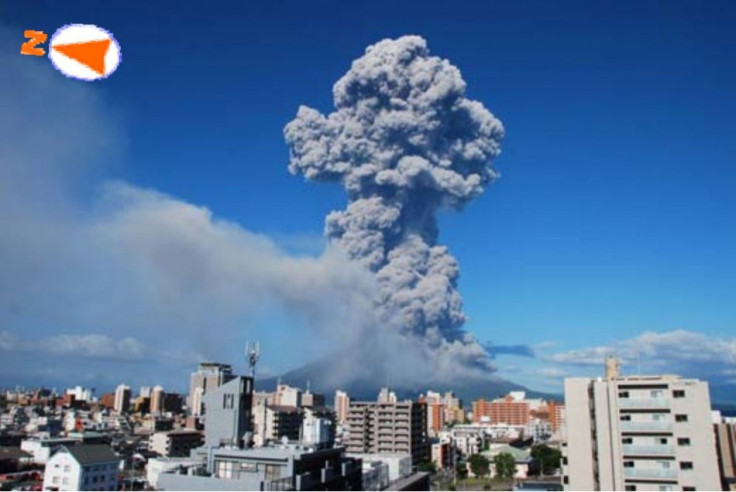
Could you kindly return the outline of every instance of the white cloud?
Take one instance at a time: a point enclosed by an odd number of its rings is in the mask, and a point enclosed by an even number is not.
[[[736,361],[736,338],[712,336],[699,332],[679,329],[665,332],[647,331],[633,338],[618,341],[605,345],[554,353],[540,356],[545,361],[571,367],[599,367],[601,372],[606,355],[612,355],[621,359],[623,367],[630,373],[637,372],[637,365],[641,365],[642,371],[657,373],[672,373],[687,376],[707,378],[714,382],[727,382],[721,378],[732,374]]]
[[[0,352],[15,352],[38,353],[49,355],[65,355],[79,357],[120,359],[142,359],[146,353],[146,349],[143,344],[134,338],[130,337],[115,339],[109,336],[100,334],[61,334],[39,339],[24,339],[16,336],[4,330],[0,335]]]

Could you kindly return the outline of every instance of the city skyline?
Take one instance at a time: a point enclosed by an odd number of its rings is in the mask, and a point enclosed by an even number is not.
[[[467,331],[489,346],[499,376],[535,390],[562,393],[562,377],[595,374],[607,354],[623,358],[625,373],[675,373],[707,380],[724,395],[735,387],[736,245],[732,132],[736,98],[728,88],[736,76],[730,22],[736,19],[736,7],[723,1],[705,5],[626,2],[605,7],[567,1],[554,9],[535,3],[478,5],[447,21],[439,4],[404,6],[385,21],[377,12],[293,5],[285,13],[261,3],[215,16],[193,7],[191,13],[171,10],[164,25],[152,21],[167,10],[162,4],[143,12],[83,2],[35,9],[13,4],[0,26],[1,58],[10,75],[0,82],[0,102],[11,109],[0,117],[0,128],[13,140],[0,148],[0,176],[6,185],[0,202],[2,269],[0,275],[0,386],[63,383],[115,387],[119,383],[184,388],[189,369],[202,359],[232,363],[236,373],[247,374],[242,345],[246,339],[262,341],[264,355],[258,376],[274,376],[337,351],[351,337],[341,328],[352,318],[337,306],[358,276],[338,259],[324,255],[323,217],[345,205],[342,187],[309,184],[287,172],[288,150],[282,131],[302,103],[332,112],[331,87],[370,44],[412,33],[425,37],[432,55],[448,59],[463,72],[469,98],[480,101],[504,122],[507,132],[495,165],[502,176],[461,213],[440,213],[441,241],[458,260]],[[48,29],[76,20],[98,23],[116,33],[125,61],[111,79],[88,86],[61,78],[46,62],[17,56],[18,33],[28,27]],[[34,353],[55,364],[24,365]],[[143,365],[158,376],[139,375]]]

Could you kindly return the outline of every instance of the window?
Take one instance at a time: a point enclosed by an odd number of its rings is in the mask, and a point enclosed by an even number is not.
[[[618,395],[620,399],[621,398],[629,398],[629,392],[627,391],[620,391]]]
[[[627,445],[629,445],[633,443],[633,439],[630,437],[624,437],[626,438],[622,438],[622,444]]]
[[[256,472],[257,468],[255,463],[251,463],[243,462],[240,466],[241,470],[247,472]]]
[[[677,440],[677,444],[680,446],[689,446],[690,444],[690,439],[688,438],[678,438]]]
[[[666,438],[659,438],[658,440],[658,444],[663,445],[669,444],[668,443],[668,439]]]
[[[634,466],[634,461],[624,461],[623,465],[625,469],[626,468],[633,468]]]
[[[691,462],[680,462],[680,469],[683,470],[692,470],[693,468],[693,463]]]
[[[631,421],[631,415],[621,415],[620,418],[621,421]]]
[[[98,477],[97,476],[93,476],[92,479],[92,483],[97,483],[98,479]]]
[[[673,393],[674,398],[684,398],[685,396],[685,391],[683,390],[674,390]]]
[[[651,398],[662,398],[664,392],[660,389],[654,389],[656,390],[651,390],[650,393]]]
[[[281,466],[277,465],[270,465],[266,464],[265,467],[265,479],[268,481],[272,481],[277,480],[281,478]]]
[[[565,484],[565,485],[569,484],[569,478],[566,474],[563,478],[563,484]]]
[[[636,491],[637,489],[636,485],[625,485],[625,490],[628,491]]]
[[[70,465],[65,465],[64,468],[64,472],[70,472],[71,468]]]
[[[62,480],[62,484],[64,485],[68,485],[69,483],[69,479],[68,477],[64,477]]]
[[[59,484],[60,478],[59,476],[54,476],[52,479],[52,484]]]
[[[686,491],[696,491],[696,487],[686,486],[681,490]]]
[[[675,415],[675,421],[678,422],[687,422],[688,420],[688,416],[684,414],[679,414]]]
[[[668,485],[659,485],[658,490],[661,491],[669,491],[673,490],[672,486]]]

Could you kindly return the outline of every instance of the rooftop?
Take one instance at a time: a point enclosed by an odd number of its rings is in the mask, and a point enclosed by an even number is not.
[[[32,454],[20,449],[16,447],[8,447],[2,446],[0,449],[0,461],[11,460],[16,460],[20,459],[29,458],[33,456]]]
[[[64,450],[73,456],[77,462],[84,465],[89,464],[119,461],[118,457],[108,445],[76,445],[62,448]]]

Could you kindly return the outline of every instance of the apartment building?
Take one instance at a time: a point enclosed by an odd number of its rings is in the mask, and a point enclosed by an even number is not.
[[[563,447],[563,482],[567,490],[716,490],[720,488],[715,441],[711,417],[708,383],[676,376],[619,376],[617,362],[608,360],[606,379],[571,378],[565,380],[566,441]]]
[[[530,412],[532,407],[530,401],[526,401],[526,396],[524,392],[512,392],[504,397],[489,401],[482,399],[474,401],[472,405],[473,421],[477,423],[500,423],[512,425],[526,426],[530,421]]]
[[[715,423],[714,427],[716,442],[718,461],[722,490],[736,490],[736,424],[728,423]]]
[[[350,402],[348,412],[347,422],[348,428],[347,449],[349,453],[398,454],[410,454],[415,464],[429,459],[429,445],[426,432],[427,424],[426,405],[409,401],[395,403],[363,402]]]
[[[181,429],[183,430],[176,430],[156,432],[149,437],[149,449],[160,456],[167,457],[186,457],[190,455],[191,450],[197,448],[203,444],[203,436],[201,432],[194,430]]]
[[[342,425],[346,422],[348,414],[350,399],[349,395],[345,391],[337,390],[335,394],[333,406],[335,410],[338,423]]]
[[[253,417],[254,429],[256,433],[255,439],[258,445],[264,445],[270,442],[274,442],[279,441],[285,437],[291,441],[299,441],[301,436],[301,431],[303,419],[303,412],[301,408],[295,406],[273,405],[259,405],[254,408]]]

